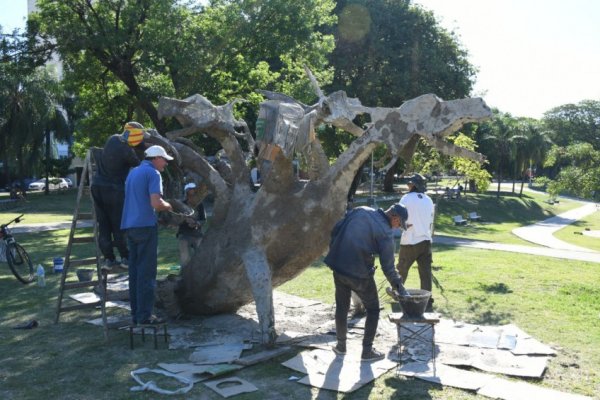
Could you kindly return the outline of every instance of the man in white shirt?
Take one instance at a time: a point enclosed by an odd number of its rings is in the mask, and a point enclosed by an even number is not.
[[[406,207],[408,214],[408,219],[406,225],[406,229],[402,234],[400,241],[400,245],[399,258],[397,268],[402,279],[405,284],[411,265],[416,261],[418,265],[420,280],[420,285],[422,290],[432,291],[432,249],[431,244],[434,213],[434,204],[430,197],[426,194],[426,181],[424,177],[418,174],[415,174],[409,178],[408,183],[409,192],[401,198],[400,204]],[[433,298],[430,298],[426,311],[432,311]]]

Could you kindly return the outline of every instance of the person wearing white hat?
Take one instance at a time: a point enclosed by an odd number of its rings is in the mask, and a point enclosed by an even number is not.
[[[195,198],[196,193],[199,189],[193,181],[185,185],[184,190],[184,198],[183,203],[194,208],[194,214],[179,225],[178,231],[176,235],[179,240],[179,244],[180,262],[182,267],[188,264],[199,246],[203,236],[202,227],[206,220],[206,213],[202,201],[196,203]]]
[[[165,322],[152,314],[154,303],[154,294],[156,283],[158,238],[157,211],[172,211],[172,205],[163,199],[162,179],[160,174],[172,159],[161,146],[154,145],[146,149],[144,161],[130,172],[125,183],[125,200],[121,226],[127,233],[127,241],[129,249],[129,286],[132,320],[133,324],[152,325],[160,324]]]

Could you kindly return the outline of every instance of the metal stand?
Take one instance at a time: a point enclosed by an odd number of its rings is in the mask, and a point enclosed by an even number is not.
[[[436,376],[436,362],[435,339],[435,326],[440,320],[436,318],[429,318],[425,316],[419,319],[404,319],[402,313],[394,313],[389,315],[389,320],[397,325],[398,339],[397,347],[398,365],[400,367],[402,363],[401,352],[402,354],[402,345],[406,345],[409,341],[414,341],[428,344],[431,343],[431,357],[433,361],[433,375]],[[406,333],[404,339],[402,336],[402,329],[403,327]],[[431,338],[429,338],[429,333],[431,333]]]
[[[164,340],[167,344],[168,340],[167,323],[155,325],[129,325],[130,344],[130,348],[134,350],[134,329],[137,327],[141,329],[142,338],[142,342],[145,342],[145,329],[151,329],[153,334],[154,344],[154,348],[157,349],[158,347],[158,341],[157,339],[158,331],[161,327],[163,330]]]

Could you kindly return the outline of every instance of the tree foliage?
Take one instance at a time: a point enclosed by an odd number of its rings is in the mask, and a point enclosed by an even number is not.
[[[585,100],[575,104],[566,104],[552,109],[544,113],[543,122],[548,130],[552,131],[552,141],[559,146],[567,146],[576,142],[581,142],[590,143],[595,150],[600,150],[600,101],[596,100]]]
[[[433,93],[445,99],[468,97],[472,88],[475,69],[468,61],[467,54],[455,36],[441,27],[430,12],[405,0],[369,1],[365,0],[351,1],[337,1],[335,12],[338,16],[338,24],[335,30],[336,46],[329,59],[334,69],[334,76],[328,91],[343,90],[350,96],[359,98],[364,105],[386,107],[397,107],[407,100],[425,93]],[[347,137],[336,135],[320,136],[325,148],[339,148],[346,145]],[[421,143],[416,148],[415,167],[422,158],[439,158],[430,147]],[[393,177],[400,166],[410,167],[400,159],[387,173],[384,182],[384,190],[393,191]],[[339,142],[339,144],[330,143],[330,139]],[[381,160],[379,164],[384,164],[389,160]],[[359,120],[359,124],[370,122]]]
[[[554,146],[550,151],[545,166],[552,166],[559,163],[563,166],[555,180],[555,192],[566,192],[579,197],[588,198],[592,198],[600,193],[600,151],[596,150],[590,143],[577,143],[564,147]]]
[[[452,161],[453,169],[455,169],[459,175],[464,176],[466,180],[470,181],[474,184],[477,191],[481,193],[486,192],[491,181],[491,175],[484,169],[483,169],[479,163],[469,159],[461,157],[451,157]],[[461,133],[459,133],[453,140],[454,144],[460,147],[476,151],[477,147],[475,140]]]
[[[60,105],[64,98],[62,88],[55,76],[42,66],[36,69],[20,68],[14,62],[2,63],[3,78],[0,83],[0,160],[4,161],[4,174],[7,181],[11,174],[8,167],[13,168],[12,173],[21,179],[27,176],[42,173],[39,162],[45,156],[43,144],[50,131],[54,131],[54,137],[58,139],[64,139],[68,137],[69,131],[64,113]]]
[[[300,0],[292,2],[284,0],[253,1],[247,0],[216,0],[204,7],[175,0],[157,1],[137,1],[39,0],[40,13],[37,18],[44,33],[55,38],[56,47],[65,64],[65,78],[69,88],[78,97],[78,107],[86,112],[86,117],[80,122],[78,139],[88,145],[102,143],[106,137],[119,129],[123,122],[134,119],[163,131],[173,126],[173,122],[159,119],[155,104],[159,96],[185,97],[198,92],[217,103],[222,103],[237,97],[249,99],[251,107],[257,105],[261,97],[253,90],[260,88],[281,91],[306,100],[310,89],[304,79],[299,79],[303,74],[302,65],[307,64],[317,71],[321,81],[327,81],[326,54],[334,48],[332,36],[320,33],[320,28],[334,23],[332,0]]]

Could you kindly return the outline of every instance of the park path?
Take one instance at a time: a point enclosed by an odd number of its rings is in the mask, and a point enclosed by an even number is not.
[[[567,250],[578,252],[589,252],[596,253],[596,257],[600,258],[600,252],[573,245],[560,240],[553,236],[553,233],[559,230],[567,225],[594,213],[598,210],[596,203],[587,202],[582,206],[571,210],[532,225],[517,228],[512,231],[515,235],[529,242],[537,244],[554,249]]]

